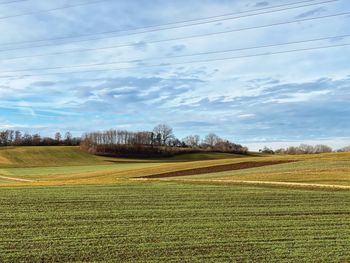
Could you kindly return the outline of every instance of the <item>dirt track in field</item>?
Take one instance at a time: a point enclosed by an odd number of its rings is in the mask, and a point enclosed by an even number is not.
[[[231,164],[221,165],[206,167],[197,168],[177,171],[165,173],[151,175],[139,177],[136,178],[149,179],[154,179],[174,177],[194,175],[213,173],[228,171],[239,170],[259,167],[273,165],[294,162],[292,161],[261,161],[259,162],[246,162]]]
[[[14,181],[23,182],[35,182],[32,180],[25,179],[10,177],[4,176],[0,176],[0,179],[10,180]]]
[[[261,186],[259,185],[278,186],[288,186],[306,188],[317,188],[336,189],[343,189],[350,190],[350,186],[344,185],[336,185],[324,184],[310,183],[288,182],[265,181],[258,181],[236,180],[220,179],[200,180],[196,180],[186,179],[183,181],[201,182],[208,183],[224,183],[226,184],[228,183],[239,184],[254,185]]]

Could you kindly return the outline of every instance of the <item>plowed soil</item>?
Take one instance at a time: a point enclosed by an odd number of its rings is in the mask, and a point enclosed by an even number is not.
[[[245,169],[260,167],[264,166],[280,164],[292,162],[293,161],[262,161],[260,162],[246,162],[231,164],[214,166],[198,168],[183,170],[176,171],[172,172],[157,174],[146,176],[139,177],[137,178],[152,179],[163,178],[174,177],[194,175],[212,173]]]

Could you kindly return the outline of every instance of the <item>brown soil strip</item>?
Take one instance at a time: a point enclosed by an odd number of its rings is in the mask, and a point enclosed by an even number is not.
[[[151,179],[163,178],[174,177],[185,176],[202,174],[213,173],[237,170],[253,168],[272,165],[287,163],[292,162],[294,161],[261,161],[259,162],[244,162],[231,164],[221,165],[206,167],[197,168],[177,171],[165,173],[151,175],[139,177],[136,178]]]
[[[35,182],[32,180],[25,179],[10,177],[4,176],[0,176],[0,179],[10,180],[14,181],[25,182]]]

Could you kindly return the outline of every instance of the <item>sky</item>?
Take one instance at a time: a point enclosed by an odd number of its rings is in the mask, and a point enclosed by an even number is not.
[[[175,134],[180,138],[195,133],[203,137],[211,132],[256,150],[266,145],[275,148],[303,143],[317,144],[324,143],[337,148],[350,145],[350,30],[350,2],[346,0],[317,0],[313,1],[293,0],[239,0],[137,0],[133,1],[63,0],[48,1],[38,0],[24,0],[12,3],[2,0],[0,10],[0,129],[16,129],[52,136],[57,131],[70,131],[77,136],[90,131],[109,129],[125,129],[134,131],[151,130],[159,123],[165,123],[173,127]]]

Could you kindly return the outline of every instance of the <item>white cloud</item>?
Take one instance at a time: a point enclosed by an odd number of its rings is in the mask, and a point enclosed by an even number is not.
[[[313,99],[316,97],[317,97],[329,94],[332,91],[328,90],[319,90],[321,91],[302,92],[290,93],[284,95],[287,97],[283,98],[278,98],[270,100],[270,102],[285,103],[305,102]]]
[[[257,115],[250,113],[246,113],[248,114],[241,114],[237,116],[240,118],[252,118],[256,116]]]
[[[74,129],[78,132],[96,127],[109,128],[116,125],[141,129],[165,121],[177,127],[179,133],[186,133],[185,120],[193,125],[194,133],[216,132],[234,140],[248,140],[260,134],[263,139],[284,139],[284,135],[293,138],[300,135],[306,139],[312,136],[343,136],[348,128],[349,95],[348,62],[350,47],[314,51],[197,63],[111,71],[106,69],[119,68],[120,64],[95,67],[106,71],[83,73],[10,78],[0,78],[0,114],[10,123],[27,124]],[[83,42],[77,42],[55,47],[44,47],[0,53],[0,72],[27,69],[37,68],[160,58],[181,54],[187,54],[243,48],[345,34],[348,30],[348,18],[340,17],[191,39],[145,44],[149,41],[181,37],[288,21],[299,15],[318,15],[313,13],[321,11],[325,14],[344,12],[348,3],[343,0],[319,6],[292,10],[198,26]],[[113,1],[50,13],[5,20],[0,21],[1,43],[80,35],[95,32],[114,31],[172,22],[183,19],[187,20],[227,13],[244,11],[255,6],[279,5],[282,1],[184,1],[141,1],[122,1]],[[193,58],[174,58],[151,63],[190,61],[230,57],[330,44],[327,40],[316,43],[250,50],[212,55],[204,55]],[[33,10],[54,8],[70,1],[49,2],[35,0],[30,4],[18,4],[0,8],[3,15]],[[7,61],[1,59],[14,57],[56,52],[74,49],[97,48],[122,45],[124,43],[142,43],[135,46]],[[336,43],[347,43],[346,37]],[[15,46],[1,46],[0,50]]]

